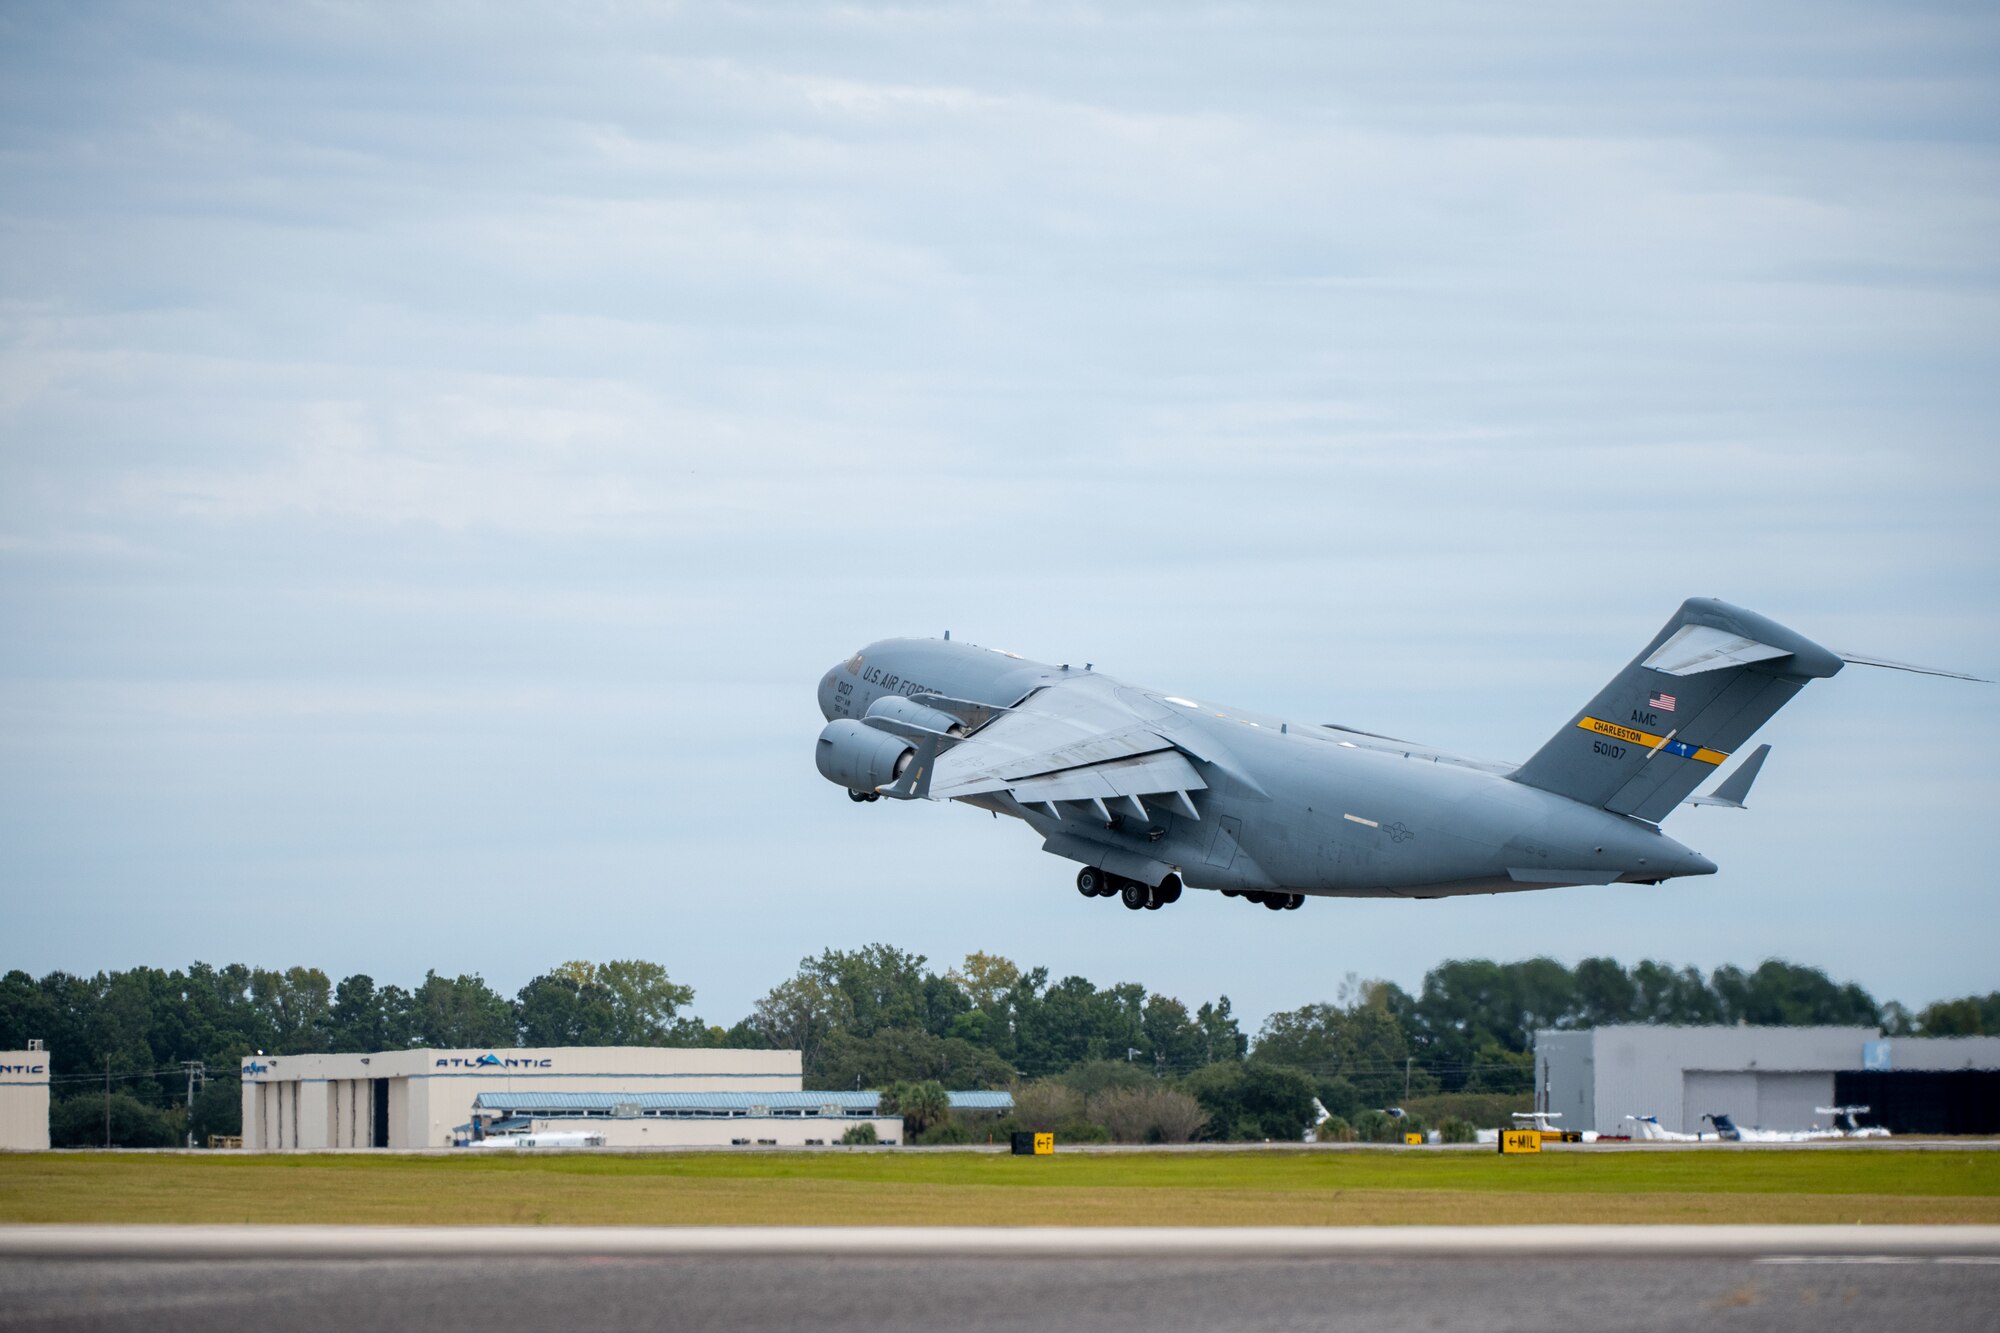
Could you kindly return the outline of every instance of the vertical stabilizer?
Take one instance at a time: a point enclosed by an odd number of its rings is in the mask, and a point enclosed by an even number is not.
[[[1681,803],[1808,681],[1835,675],[1843,665],[1840,656],[1758,614],[1711,599],[1689,599],[1637,657],[1512,776],[1513,780],[1594,806],[1657,823]]]

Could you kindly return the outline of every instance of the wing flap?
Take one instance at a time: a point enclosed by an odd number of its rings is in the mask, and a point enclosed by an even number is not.
[[[1050,801],[1111,800],[1205,789],[1206,783],[1185,757],[1171,750],[1024,779],[1007,788],[1015,799],[1027,804]]]

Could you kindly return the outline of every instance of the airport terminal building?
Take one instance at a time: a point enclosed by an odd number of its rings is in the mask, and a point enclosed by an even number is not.
[[[839,1143],[844,1133],[861,1123],[871,1126],[880,1144],[895,1145],[904,1137],[901,1115],[881,1111],[879,1091],[748,1092],[739,1090],[626,1093],[577,1093],[545,1089],[479,1093],[468,1132],[477,1139],[582,1131],[610,1147],[673,1147],[699,1145],[768,1146],[814,1146]],[[953,1113],[1004,1114],[1013,1108],[1012,1094],[1002,1091],[961,1091],[948,1094]]]
[[[797,1093],[803,1088],[800,1051],[613,1047],[562,1047],[477,1050],[411,1050],[362,1054],[322,1054],[246,1057],[241,1064],[243,1146],[245,1150],[444,1147],[462,1139],[481,1094],[547,1090],[573,1094],[609,1093],[628,1101],[633,1095],[676,1092]]]
[[[1885,1038],[1877,1028],[1619,1025],[1579,1031],[1542,1031],[1535,1034],[1536,1073],[1546,1110],[1561,1114],[1560,1127],[1610,1134],[1631,1132],[1630,1116],[1656,1115],[1662,1128],[1683,1133],[1705,1131],[1704,1114],[1729,1114],[1740,1125],[1775,1130],[1804,1130],[1830,1121],[1817,1108],[1859,1103],[1873,1108],[1863,1123],[1884,1125],[1899,1133],[2000,1133],[2000,1037]]]

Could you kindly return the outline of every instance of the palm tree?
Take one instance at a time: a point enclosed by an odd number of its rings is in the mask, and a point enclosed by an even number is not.
[[[913,1138],[928,1128],[949,1118],[950,1112],[949,1095],[942,1085],[933,1079],[919,1082],[905,1082],[893,1084],[881,1095],[880,1109],[884,1112],[902,1114],[907,1139]]]

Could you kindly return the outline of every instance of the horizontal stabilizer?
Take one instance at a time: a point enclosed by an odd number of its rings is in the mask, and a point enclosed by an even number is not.
[[[1712,805],[1739,809],[1744,808],[1748,792],[1759,773],[1771,747],[1766,743],[1757,747],[1735,771],[1709,794],[1691,797],[1686,803],[1692,805]]]
[[[1840,657],[1847,663],[1885,669],[1889,669],[1981,683],[1994,683],[1990,680],[1957,671],[1905,663],[1859,654],[1841,652]]]
[[[1687,624],[1680,628],[1643,660],[1642,666],[1674,676],[1686,676],[1790,656],[1792,650],[1760,642],[1752,637],[1706,624]]]

